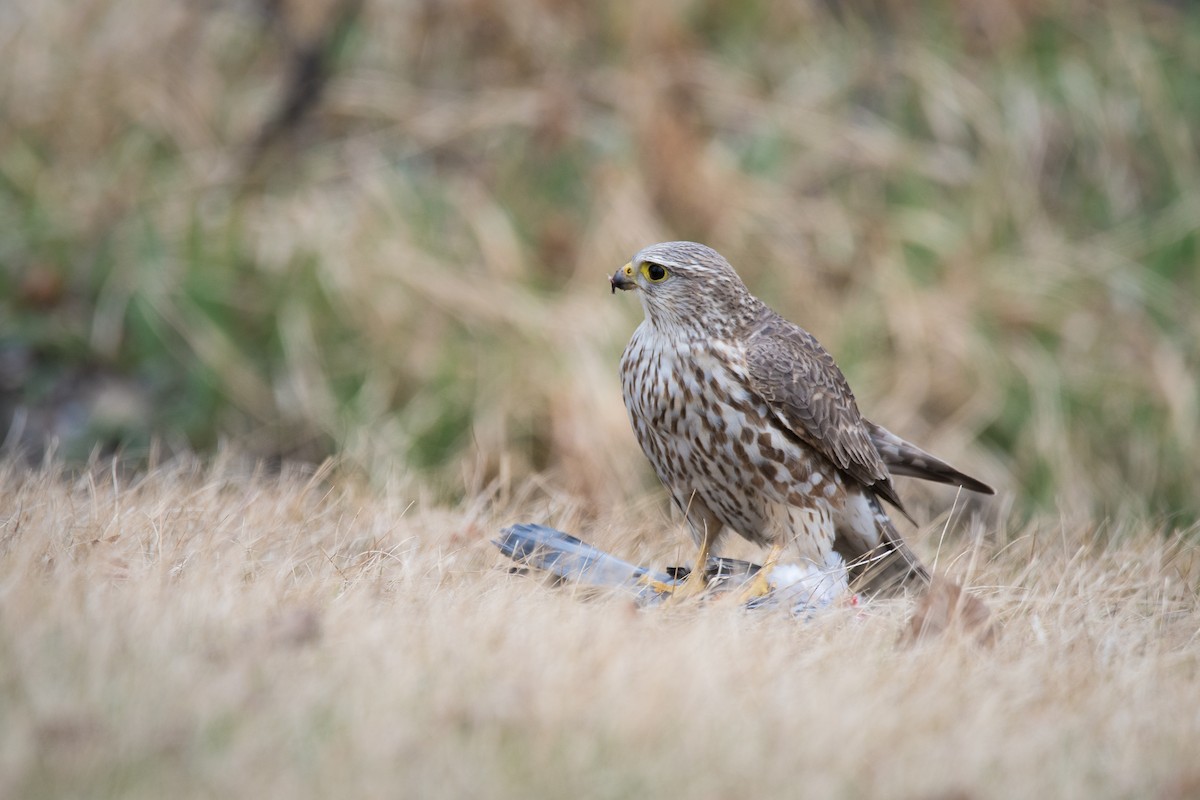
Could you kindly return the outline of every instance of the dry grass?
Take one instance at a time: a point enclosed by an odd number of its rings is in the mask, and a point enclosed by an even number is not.
[[[851,4],[720,0],[633,4],[524,0],[40,1],[0,5],[0,448],[0,796],[336,795],[659,796],[1195,796],[1199,791],[1196,519],[1200,517],[1200,226],[1200,13],[1189,4],[1082,0]],[[553,524],[632,560],[685,564],[691,553],[669,519],[621,408],[615,363],[640,312],[631,298],[610,298],[604,276],[647,242],[699,237],[728,255],[756,292],[825,341],[849,375],[867,415],[998,486],[999,498],[941,537],[942,516],[914,536],[916,547],[995,606],[1004,634],[989,652],[950,640],[911,650],[894,645],[910,609],[900,602],[832,612],[808,624],[724,607],[639,614],[614,597],[589,601],[507,574],[487,539],[517,519]],[[168,460],[136,478],[99,467],[27,469],[7,449],[38,453],[48,435],[71,460],[104,446],[148,458],[156,438]],[[223,440],[275,464],[335,455],[339,467],[255,471],[231,456],[201,463],[170,454],[216,450]],[[951,506],[954,496],[906,484],[904,496],[922,519]]]
[[[622,598],[585,599],[509,573],[487,540],[502,523],[529,517],[572,528],[621,554],[673,563],[681,537],[647,503],[582,524],[573,500],[537,486],[448,511],[403,484],[370,489],[332,469],[269,474],[224,457],[209,467],[178,460],[135,478],[98,466],[79,475],[3,464],[0,474],[0,792],[6,796],[331,796],[376,795],[492,797],[764,796],[899,797],[1191,797],[1200,787],[1193,749],[1200,732],[1200,612],[1196,595],[1200,566],[1194,541],[1162,537],[1133,522],[1097,528],[1074,520],[986,532],[942,544],[941,566],[969,579],[1002,620],[1003,635],[990,651],[952,640],[906,649],[895,646],[909,607],[898,601],[830,612],[807,624],[777,614],[748,614],[732,607],[637,612]],[[917,534],[917,549],[932,557],[940,532]]]
[[[778,3],[759,0],[581,5],[528,0],[206,2],[39,0],[0,12],[0,35],[9,65],[0,84],[0,332],[0,427],[16,407],[25,434],[58,435],[64,453],[85,458],[96,442],[136,450],[156,434],[178,449],[207,449],[229,436],[251,453],[317,460],[333,453],[372,472],[425,469],[456,497],[497,476],[550,472],[597,509],[651,486],[617,398],[615,362],[640,312],[631,298],[609,298],[603,276],[651,241],[699,237],[729,256],[756,292],[822,338],[845,368],[869,414],[1007,490],[1020,510],[1105,516],[1131,509],[1188,523],[1200,516],[1200,382],[1200,281],[1199,14],[1190,4],[1019,0],[930,4]],[[303,114],[281,116],[310,52],[322,53],[325,82]]]

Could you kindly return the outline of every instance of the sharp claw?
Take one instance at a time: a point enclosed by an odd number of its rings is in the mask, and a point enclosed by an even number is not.
[[[640,581],[643,585],[648,587],[653,591],[659,594],[666,595],[671,595],[680,584],[670,584],[662,582],[647,576],[641,578]]]
[[[768,570],[760,569],[754,576],[752,580],[747,583],[738,597],[740,603],[753,606],[758,604],[774,591],[767,577]]]

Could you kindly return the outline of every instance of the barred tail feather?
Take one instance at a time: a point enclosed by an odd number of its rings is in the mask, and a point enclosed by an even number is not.
[[[870,437],[891,475],[912,477],[929,481],[959,486],[968,490],[989,495],[994,494],[994,488],[964,473],[875,423],[864,420]]]
[[[853,591],[876,595],[895,595],[910,590],[922,590],[930,584],[930,573],[900,535],[874,495],[864,493],[858,501],[868,506],[863,512],[850,516],[844,525],[839,526],[835,547],[848,564]]]
[[[885,597],[913,591],[919,597],[903,641],[914,643],[954,630],[986,645],[993,643],[997,635],[988,606],[965,591],[962,586],[945,577],[932,575],[903,540],[873,494],[865,493],[853,499],[856,513],[848,514],[839,527],[835,546],[848,563],[852,591]]]

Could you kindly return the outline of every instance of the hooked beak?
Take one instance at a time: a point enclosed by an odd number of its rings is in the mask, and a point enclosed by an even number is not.
[[[631,263],[627,263],[610,277],[610,282],[613,295],[617,289],[626,290],[636,289],[637,285],[633,268]]]

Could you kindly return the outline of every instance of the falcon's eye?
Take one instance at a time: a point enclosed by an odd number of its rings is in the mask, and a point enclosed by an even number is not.
[[[656,283],[661,282],[668,277],[668,272],[663,266],[653,263],[648,263],[643,265],[642,271],[649,281]]]

